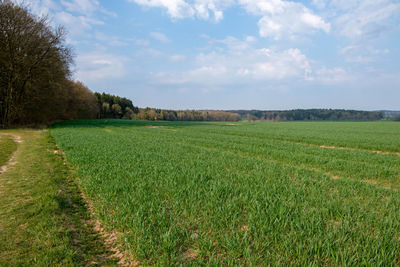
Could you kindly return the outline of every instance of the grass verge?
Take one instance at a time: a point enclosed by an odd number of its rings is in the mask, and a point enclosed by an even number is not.
[[[89,213],[74,180],[64,162],[62,155],[58,154],[54,142],[47,131],[19,130],[3,131],[0,137],[1,154],[0,161],[4,165],[15,150],[15,163],[0,175],[0,266],[59,266],[116,265],[116,260],[105,247],[102,239],[93,228]],[[12,140],[16,135],[23,141],[17,144]]]

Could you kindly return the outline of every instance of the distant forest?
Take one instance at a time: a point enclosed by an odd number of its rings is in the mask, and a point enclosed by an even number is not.
[[[314,120],[322,121],[327,120],[334,121],[357,120],[380,120],[384,118],[383,112],[358,111],[354,110],[330,109],[294,109],[296,110],[278,111],[272,111],[250,110],[234,110],[228,111],[235,113],[240,114],[241,118],[251,121],[259,121],[257,120],[266,121],[316,121]]]
[[[139,108],[133,105],[132,101],[128,99],[104,93],[95,93],[97,100],[98,108],[99,112],[97,118],[104,118],[126,119],[139,120],[149,120],[153,121],[156,120],[179,121],[237,121],[241,120],[241,116],[238,114],[224,111],[206,110],[170,110],[151,108]]]
[[[131,100],[104,93],[94,93],[97,98],[99,111],[98,118],[132,119],[133,120],[144,120],[189,121],[238,121],[242,120],[255,121],[321,121],[325,120],[330,121],[361,120],[380,120],[384,118],[384,112],[378,112],[334,109],[301,109],[282,111],[239,110],[219,111],[221,110],[170,110],[151,108],[139,108],[134,106]]]

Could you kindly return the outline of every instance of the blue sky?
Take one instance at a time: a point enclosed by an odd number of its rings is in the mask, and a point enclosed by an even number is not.
[[[64,25],[68,31],[67,42],[73,47],[75,56],[74,78],[83,82],[93,91],[105,92],[130,98],[137,106],[179,109],[257,109],[338,108],[371,110],[380,109],[400,109],[400,0],[305,0],[301,1],[267,0],[25,0],[33,12],[40,15],[47,13],[55,25]]]

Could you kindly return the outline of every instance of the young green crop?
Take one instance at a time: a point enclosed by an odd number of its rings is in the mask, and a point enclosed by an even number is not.
[[[349,123],[343,122],[261,123],[201,123],[114,121],[99,120],[68,122],[55,125],[51,132],[58,144],[65,152],[69,163],[75,168],[84,192],[93,203],[95,214],[107,227],[123,234],[123,246],[144,264],[267,265],[397,265],[400,259],[400,195],[398,191],[400,174],[400,149],[400,124],[388,122]]]

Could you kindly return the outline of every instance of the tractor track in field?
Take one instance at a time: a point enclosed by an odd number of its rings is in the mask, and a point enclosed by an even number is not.
[[[384,155],[393,155],[400,156],[400,152],[395,152],[376,150],[372,150],[357,148],[346,147],[332,146],[322,145],[318,145],[303,143],[295,143],[297,144],[301,144],[310,146],[315,147],[317,147],[325,149],[329,149],[344,150],[354,151],[369,152]]]
[[[99,260],[101,263],[102,258],[117,259],[118,266],[128,267],[132,267],[141,266],[141,264],[137,261],[124,249],[119,244],[118,240],[122,238],[123,234],[115,230],[109,231],[101,221],[97,219],[94,215],[94,209],[92,201],[88,198],[87,198],[77,180],[78,179],[74,179],[74,183],[75,183],[79,193],[80,197],[84,202],[88,212],[89,216],[90,216],[88,220],[82,220],[82,223],[88,228],[90,228],[101,237],[101,241],[103,245],[111,254],[109,255],[100,255],[89,264],[92,265],[98,265]],[[65,156],[65,153],[56,145],[55,151],[48,151],[61,157],[65,165],[69,165]],[[78,239],[73,241],[76,243],[79,243]],[[70,230],[75,230],[71,226]]]
[[[371,179],[356,179],[349,177],[345,177],[336,175],[318,168],[299,165],[287,164],[283,162],[277,160],[264,158],[265,157],[257,156],[253,155],[253,156],[246,154],[248,153],[235,152],[230,150],[226,150],[222,149],[212,148],[205,146],[183,143],[178,144],[194,147],[210,150],[217,151],[221,153],[226,153],[237,156],[242,157],[247,157],[256,158],[260,160],[273,163],[279,165],[287,167],[291,167],[297,169],[303,169],[325,175],[329,177],[333,180],[347,180],[365,183],[369,184],[382,189],[391,190],[397,191],[398,189],[386,184],[383,184],[375,180]]]
[[[288,140],[277,138],[272,138],[274,139],[269,139],[271,140],[289,144],[303,145],[306,146],[318,148],[336,150],[342,150],[351,151],[366,152],[373,153],[381,155],[389,155],[400,156],[400,152],[396,151],[386,151],[374,149],[370,149],[351,147],[336,146],[332,145],[316,144],[304,142],[299,142],[292,140]],[[258,139],[265,140],[265,138],[260,136],[252,136],[250,137],[237,134],[236,134],[217,133],[220,135],[227,136],[233,136],[242,138],[253,139]]]
[[[122,239],[123,233],[117,232],[116,230],[108,231],[105,227],[99,220],[94,217],[94,210],[92,202],[86,197],[82,190],[78,184],[78,188],[80,192],[80,196],[87,205],[90,216],[89,221],[85,222],[88,225],[93,225],[93,230],[100,235],[103,240],[104,246],[113,253],[107,257],[118,259],[118,266],[128,267],[132,267],[141,266],[140,263],[133,259],[131,255],[119,245],[118,239]],[[95,264],[95,262],[92,263]]]

